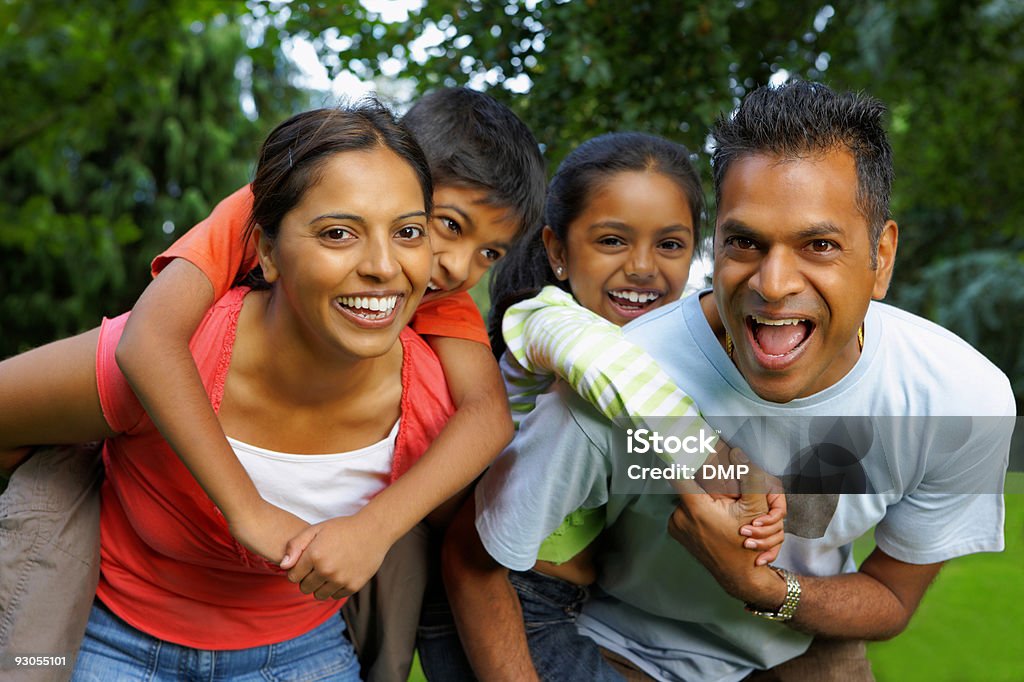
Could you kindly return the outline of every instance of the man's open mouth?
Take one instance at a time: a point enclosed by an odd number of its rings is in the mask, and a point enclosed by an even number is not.
[[[746,320],[755,353],[762,364],[766,365],[784,364],[801,350],[814,332],[815,324],[805,318],[768,318],[757,315],[750,315]]]

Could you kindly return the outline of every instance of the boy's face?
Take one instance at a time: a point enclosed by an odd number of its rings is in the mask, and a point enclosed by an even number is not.
[[[434,210],[431,228],[431,242],[434,252],[434,267],[424,302],[468,290],[477,283],[490,266],[507,253],[518,233],[518,224],[508,208],[485,203],[486,192],[480,189],[444,185],[436,187],[433,195]]]

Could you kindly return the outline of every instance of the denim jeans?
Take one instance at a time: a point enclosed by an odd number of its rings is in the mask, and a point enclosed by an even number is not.
[[[207,651],[173,644],[152,637],[128,625],[97,601],[93,607],[72,677],[73,682],[142,681],[163,681],[172,682],[202,680],[209,682],[230,681],[248,682],[286,681],[291,682],[324,680],[354,682],[359,680],[359,667],[352,645],[344,635],[344,621],[339,617],[333,617],[304,635],[280,643],[237,650]]]
[[[623,678],[604,660],[595,642],[577,631],[575,621],[588,595],[587,589],[566,581],[532,571],[522,572],[511,571],[508,576],[520,599],[528,645],[534,666],[541,679],[553,682],[574,681],[622,682]],[[476,679],[461,647],[451,614],[443,604],[425,604],[418,641],[421,665],[428,680],[440,682]]]

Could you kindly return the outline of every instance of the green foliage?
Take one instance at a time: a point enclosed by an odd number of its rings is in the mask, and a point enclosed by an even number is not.
[[[0,88],[0,180],[6,190],[0,200],[0,323],[0,357],[97,325],[101,315],[113,315],[130,308],[148,279],[148,261],[177,235],[205,216],[215,202],[246,181],[259,143],[267,129],[305,102],[304,96],[287,83],[288,72],[278,66],[275,42],[267,41],[256,51],[247,47],[241,29],[230,14],[244,12],[242,3],[108,1],[0,4],[0,67],[6,75]],[[251,121],[240,105],[243,84],[235,77],[237,64],[252,60],[254,108],[262,117]]]

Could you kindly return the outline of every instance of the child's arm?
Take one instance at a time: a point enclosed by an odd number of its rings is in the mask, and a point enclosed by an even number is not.
[[[643,349],[624,338],[622,329],[580,305],[566,291],[548,285],[537,296],[511,306],[503,318],[503,332],[511,358],[510,365],[520,373],[513,383],[522,383],[522,392],[529,401],[531,381],[541,383],[552,373],[564,380],[620,428],[647,426],[646,417],[675,418],[674,422],[661,425],[658,430],[670,429],[678,436],[711,434],[716,452],[711,457],[724,457],[728,448],[700,415],[692,398],[678,388]],[[770,512],[742,530],[752,546],[747,548],[763,550],[756,563],[767,563],[776,559],[782,539],[782,520],[785,515],[785,497],[780,493],[769,496]],[[670,461],[696,468],[704,463],[707,453],[695,453],[690,459]]]
[[[357,590],[375,573],[390,546],[427,515],[435,519],[446,515],[430,513],[453,505],[443,505],[471,483],[511,439],[513,430],[500,373],[488,347],[481,343],[458,338],[431,336],[427,340],[441,361],[456,411],[423,456],[404,474],[375,497],[355,516],[330,520],[312,527],[288,544],[289,561],[281,563],[286,569],[302,554],[289,573],[289,580],[301,583],[302,590],[322,598],[329,596],[341,597]]]
[[[170,263],[145,290],[133,310],[116,351],[118,365],[158,429],[226,518],[233,536],[250,550],[276,563],[283,557],[286,541],[309,524],[263,500],[231,449],[212,407],[189,349],[189,341],[214,300],[214,289],[206,275],[189,261],[179,258]]]

